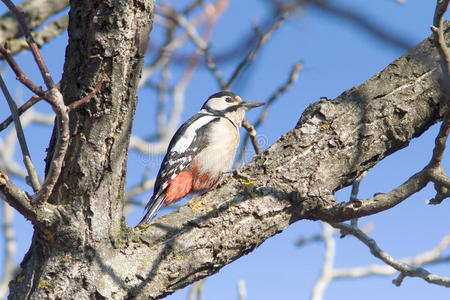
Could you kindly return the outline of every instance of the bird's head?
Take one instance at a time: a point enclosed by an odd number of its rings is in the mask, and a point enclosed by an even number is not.
[[[244,102],[239,96],[232,92],[228,91],[221,91],[210,96],[207,100],[202,106],[201,111],[210,114],[220,116],[224,116],[228,118],[233,121],[236,125],[240,126],[244,118],[246,112],[251,109],[257,107],[264,105],[264,103],[260,102]]]

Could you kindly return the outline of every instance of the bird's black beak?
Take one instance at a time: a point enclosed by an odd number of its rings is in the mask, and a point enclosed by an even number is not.
[[[249,110],[253,108],[259,107],[265,104],[266,103],[260,102],[242,102],[241,104],[240,102],[240,106],[244,107],[248,110]]]

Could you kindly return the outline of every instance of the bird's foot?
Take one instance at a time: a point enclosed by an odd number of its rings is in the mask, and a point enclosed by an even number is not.
[[[252,182],[256,180],[256,179],[250,176],[244,172],[245,173],[241,173],[239,169],[235,169],[229,173],[231,173],[231,175],[229,176],[236,178],[236,179],[240,179],[248,182]]]

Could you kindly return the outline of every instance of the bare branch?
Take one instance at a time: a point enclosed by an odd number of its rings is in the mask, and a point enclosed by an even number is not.
[[[446,262],[450,261],[450,257],[441,257],[441,254],[447,249],[450,244],[450,235],[445,235],[442,239],[439,245],[435,248],[410,258],[403,258],[398,260],[402,262],[411,265],[415,265],[419,266],[439,263]],[[398,271],[389,265],[372,265],[368,266],[351,268],[347,269],[344,268],[334,269],[333,274],[333,278],[351,278],[367,276],[372,275],[392,275],[398,272]]]
[[[130,139],[129,149],[132,150],[136,150],[144,154],[151,155],[158,155],[163,154],[166,152],[169,141],[167,140],[162,140],[158,142],[154,143],[149,143],[137,136],[131,136]]]
[[[43,98],[45,97],[45,94],[43,90],[32,82],[23,72],[18,65],[12,56],[11,51],[7,49],[0,45],[0,52],[3,56],[3,58],[7,61],[11,68],[14,72],[18,80],[28,88],[34,93],[40,97]]]
[[[433,20],[433,25],[431,28],[434,34],[435,40],[441,59],[441,66],[445,76],[447,88],[450,88],[450,55],[445,41],[443,29],[443,19],[444,15],[448,8],[449,4],[449,0],[438,0],[437,3]]]
[[[201,37],[197,30],[183,15],[176,13],[176,11],[166,8],[166,11],[162,10],[161,12],[172,18],[178,25],[184,29],[186,33],[189,37],[196,45],[205,57],[207,67],[209,68],[211,72],[218,82],[219,86],[223,90],[227,89],[224,81],[217,68],[209,51],[210,48],[207,41],[206,41],[209,37],[211,29],[213,25],[224,11],[228,5],[227,1],[219,0],[217,3],[214,13],[209,16],[209,23],[205,31],[205,35]]]
[[[188,300],[203,300],[203,288],[205,280],[206,279],[203,279],[196,282],[194,282],[191,288],[188,296]]]
[[[450,132],[450,113],[448,112],[447,112],[439,131],[438,135],[435,140],[435,146],[433,150],[433,153],[432,158],[429,164],[429,166],[433,168],[438,166],[441,163],[445,149],[447,139]]]
[[[426,202],[429,204],[439,204],[445,199],[449,197],[450,197],[450,178],[446,175],[445,171],[441,165],[438,166],[434,168],[429,168],[427,174],[432,182],[434,182],[437,193],[436,197]]]
[[[386,210],[402,202],[410,196],[424,188],[428,182],[428,177],[424,172],[425,169],[420,172],[415,174],[404,183],[390,192],[385,194],[380,193],[370,198],[353,202],[339,203],[331,207],[322,209],[319,213],[320,219],[324,221],[331,220],[335,220],[338,215],[347,219],[352,219],[364,216],[366,216],[370,210],[371,214]]]
[[[241,61],[232,74],[226,84],[224,90],[228,90],[232,84],[239,75],[245,66],[250,63],[253,62],[262,47],[267,41],[271,36],[275,30],[279,28],[288,15],[288,11],[282,13],[278,20],[272,26],[266,33],[260,36],[254,49],[248,53],[248,55]]]
[[[373,255],[392,267],[397,270],[402,274],[398,279],[394,280],[394,284],[400,285],[402,281],[405,276],[412,277],[417,277],[421,278],[430,283],[447,287],[450,287],[450,278],[446,277],[439,276],[431,273],[424,269],[420,267],[415,267],[409,264],[397,260],[392,257],[387,253],[381,249],[379,247],[376,242],[359,229],[357,227],[342,223],[335,223],[337,224],[332,224],[332,226],[339,229],[345,233],[351,234],[357,238],[367,246],[370,250]]]
[[[302,68],[303,64],[300,62],[293,66],[291,71],[286,82],[277,89],[269,98],[264,106],[263,110],[257,120],[253,126],[254,130],[258,128],[266,119],[268,111],[270,107],[283,93],[287,91],[298,78],[298,75]],[[246,134],[243,140],[241,151],[239,155],[237,160],[239,164],[244,159],[244,155],[246,150],[249,138],[252,137],[251,133],[248,129]],[[255,143],[252,138],[252,143],[255,148]],[[257,145],[256,136],[256,130],[255,133],[255,140]],[[256,147],[254,152],[256,152]]]
[[[75,110],[84,105],[88,103],[89,103],[92,98],[101,88],[103,84],[104,83],[110,81],[108,80],[110,79],[105,76],[99,80],[92,91],[86,96],[70,104],[67,108],[69,112]]]
[[[17,6],[19,10],[23,12],[27,23],[31,30],[33,30],[41,26],[46,20],[69,6],[69,0],[25,0]],[[0,44],[4,44],[7,39],[19,38],[22,34],[21,30],[14,15],[9,12],[0,17]]]
[[[13,209],[7,203],[3,203],[2,208],[2,227],[4,238],[4,258],[3,277],[0,283],[0,298],[4,300],[8,292],[8,284],[14,276],[16,270],[15,257],[17,245],[16,241],[15,232],[12,223],[13,223],[14,213]]]
[[[28,173],[31,185],[35,193],[38,189],[39,191],[40,185],[36,171],[32,162],[21,123],[18,112],[17,107],[8,90],[2,76],[0,74],[0,87],[8,103],[15,124],[17,135],[21,149],[22,153],[23,161]]]
[[[239,280],[237,284],[238,292],[238,299],[241,300],[246,300],[247,296],[247,294],[245,280],[241,279],[242,280]]]
[[[32,221],[36,221],[36,214],[30,202],[30,199],[26,193],[21,189],[17,188],[9,179],[6,174],[5,174],[0,171],[0,196],[10,205],[22,214],[26,218]]]
[[[166,127],[166,134],[171,136],[175,131],[180,122],[180,118],[184,107],[184,98],[185,90],[194,72],[200,63],[199,58],[202,51],[201,50],[206,47],[206,42],[204,42],[205,44],[200,46],[200,50],[200,51],[193,55],[185,72],[180,80],[174,88],[173,95],[173,106],[170,118]],[[226,8],[225,1],[220,0],[216,2],[218,6],[214,9],[214,13],[209,14],[208,22],[205,30],[201,38],[197,34],[197,32],[194,27],[190,25],[184,17],[173,10],[167,7],[166,15],[172,18],[185,29],[187,33],[190,37],[198,42],[200,38],[202,41],[208,41],[213,27],[224,10]]]
[[[44,98],[51,103],[53,109],[57,116],[58,123],[57,127],[58,135],[48,173],[41,188],[33,197],[33,201],[36,203],[41,203],[47,201],[48,198],[53,190],[54,186],[60,175],[63,162],[69,142],[69,120],[68,109],[64,104],[62,94],[55,87],[45,94],[49,95]]]
[[[356,178],[352,185],[352,188],[350,198],[350,202],[358,201],[357,200],[357,196],[359,192],[359,188],[361,180],[364,178],[367,172],[368,171],[365,171]],[[351,219],[351,225],[356,226],[357,226],[358,220],[359,219]]]
[[[42,99],[40,96],[36,95],[34,95],[26,102],[20,107],[18,109],[18,115],[20,116],[31,107]],[[12,124],[13,120],[12,116],[10,116],[1,123],[0,124],[0,131],[1,131],[8,127],[11,122]],[[60,89],[60,84],[59,82],[56,86],[57,89]]]
[[[126,200],[128,201],[137,196],[153,188],[155,183],[155,178],[151,179],[145,180],[142,182],[137,186],[134,187],[127,192],[126,196]]]
[[[324,12],[328,13],[333,16],[339,17],[352,23],[364,30],[381,41],[403,50],[408,50],[412,48],[413,44],[399,35],[395,35],[389,30],[383,30],[382,27],[370,20],[366,17],[348,8],[340,7],[332,4],[331,2],[327,1],[309,0],[308,3],[313,5]],[[297,2],[303,2],[298,0],[297,0]]]
[[[326,245],[325,250],[324,261],[322,267],[321,274],[319,278],[316,282],[313,290],[311,300],[319,300],[323,299],[323,295],[326,288],[329,284],[333,277],[333,270],[336,248],[336,244],[333,234],[334,230],[328,223],[322,222],[323,231],[322,235]]]
[[[256,136],[256,131],[254,127],[255,126],[250,125],[249,121],[248,120],[244,120],[242,123],[242,127],[247,130],[247,135],[245,136],[249,136],[253,146],[256,154],[262,153],[261,152]],[[242,147],[241,153],[244,153],[245,149],[243,148]]]
[[[46,26],[41,30],[36,32],[33,32],[33,36],[35,40],[38,47],[42,47],[43,45],[48,43],[55,38],[59,36],[67,29],[68,25],[68,20],[69,20],[68,16],[65,16],[51,23]],[[16,54],[29,49],[29,47],[25,39],[10,39],[7,43],[8,47],[12,54]]]
[[[1,0],[5,4],[15,16],[18,22],[32,53],[40,71],[46,85],[49,90],[55,87],[55,85],[46,66],[38,49],[38,47],[32,36],[29,28],[26,23],[23,13],[19,11],[15,5],[13,4],[11,0]]]

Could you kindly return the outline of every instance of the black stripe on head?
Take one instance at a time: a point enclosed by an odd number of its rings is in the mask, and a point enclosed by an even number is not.
[[[234,98],[237,96],[235,93],[228,91],[220,91],[222,92],[218,92],[210,96],[207,100],[207,101],[213,98],[219,98],[224,96],[228,96]]]
[[[242,107],[238,104],[235,105],[230,107],[229,107],[224,110],[218,111],[220,110],[215,110],[209,107],[204,107],[201,109],[205,109],[208,112],[216,116],[220,116],[224,117],[226,114],[237,110]]]

